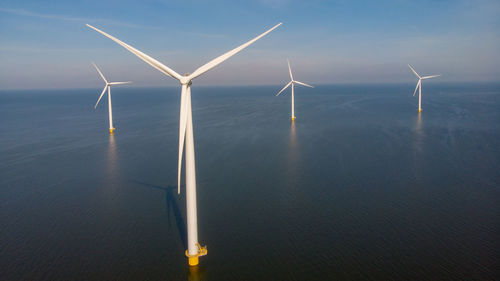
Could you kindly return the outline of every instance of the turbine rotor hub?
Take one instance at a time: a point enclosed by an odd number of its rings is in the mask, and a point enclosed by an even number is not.
[[[190,86],[192,83],[191,79],[189,79],[189,75],[191,74],[188,73],[186,74],[185,75],[181,77],[180,82],[182,85],[186,85]]]

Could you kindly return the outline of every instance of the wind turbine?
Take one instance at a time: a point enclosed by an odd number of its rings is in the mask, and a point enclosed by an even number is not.
[[[413,96],[415,96],[417,89],[419,90],[419,106],[418,111],[419,113],[422,112],[421,105],[421,90],[422,80],[437,77],[441,76],[439,75],[435,75],[425,76],[421,77],[413,68],[412,66],[408,64],[409,67],[412,71],[419,79],[414,92]]]
[[[291,108],[292,120],[293,122],[296,118],[294,114],[294,85],[297,84],[313,88],[314,87],[305,83],[294,80],[293,77],[290,65],[288,58],[287,60],[289,71],[291,81],[287,84],[286,83],[285,87],[280,90],[276,96],[278,96],[286,89],[291,85]]]
[[[190,266],[196,266],[199,262],[199,257],[207,254],[207,249],[198,243],[197,219],[196,192],[195,159],[191,98],[191,88],[192,80],[208,71],[247,47],[273,30],[282,24],[280,23],[265,32],[244,44],[210,61],[197,69],[192,74],[181,75],[153,58],[112,36],[92,26],[87,24],[87,26],[106,36],[137,56],[144,61],[164,74],[173,78],[179,81],[181,85],[179,136],[178,165],[178,193],[180,193],[181,167],[184,145],[186,153],[185,158],[186,172],[185,170],[186,184],[186,197],[188,244],[188,248],[186,252]]]
[[[100,70],[95,63],[92,63],[106,84],[94,107],[95,108],[96,108],[107,89],[108,93],[108,102],[109,122],[109,130],[110,134],[114,134],[115,127],[114,129],[113,125],[112,110],[111,95],[110,91],[111,85],[115,85],[126,84],[131,83],[131,81],[123,82],[108,82]]]

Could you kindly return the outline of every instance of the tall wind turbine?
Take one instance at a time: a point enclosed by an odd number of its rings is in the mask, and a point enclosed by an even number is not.
[[[276,96],[278,96],[286,89],[291,85],[291,112],[292,117],[291,118],[293,122],[296,118],[294,114],[294,85],[297,84],[313,88],[314,87],[305,83],[294,80],[293,77],[290,65],[288,58],[287,60],[289,71],[291,81],[287,84],[286,83],[285,87],[280,90]]]
[[[418,111],[419,113],[422,112],[421,105],[421,90],[422,80],[437,77],[441,76],[439,75],[435,75],[425,76],[421,77],[413,68],[412,66],[408,64],[409,67],[412,71],[419,79],[414,92],[413,96],[415,96],[417,89],[419,90],[419,106]]]
[[[192,80],[208,71],[247,47],[273,30],[282,24],[280,23],[246,43],[214,59],[197,69],[192,74],[181,75],[153,58],[112,36],[88,24],[86,25],[114,41],[137,56],[144,61],[164,74],[173,78],[179,81],[181,85],[180,112],[179,139],[178,162],[178,193],[180,193],[181,167],[184,145],[186,153],[185,158],[186,172],[185,170],[186,184],[186,197],[188,244],[186,255],[189,261],[189,265],[193,266],[199,263],[199,257],[207,254],[207,249],[198,243],[197,219],[196,192],[195,159],[192,117],[191,94],[191,88]]]
[[[131,83],[131,81],[123,82],[108,82],[100,70],[95,63],[92,63],[106,84],[94,107],[95,108],[96,108],[107,89],[108,93],[108,102],[109,122],[109,130],[110,134],[114,134],[115,127],[114,129],[113,125],[112,110],[111,95],[110,91],[111,85],[115,85],[126,84]]]

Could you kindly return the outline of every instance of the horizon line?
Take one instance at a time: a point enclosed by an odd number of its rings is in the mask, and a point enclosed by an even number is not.
[[[412,85],[415,83],[406,81],[407,82],[344,82],[322,83],[312,83],[316,86],[328,86],[351,85],[406,85],[410,84]],[[46,87],[29,87],[27,88],[10,88],[0,89],[0,92],[11,91],[31,91],[42,90],[46,91],[51,90],[94,90],[101,87],[76,87],[72,88],[68,87],[52,87],[54,88]],[[200,88],[235,88],[242,87],[240,88],[249,87],[281,87],[284,85],[278,84],[249,84],[247,85],[199,85],[195,87]],[[500,80],[487,80],[483,81],[430,81],[425,84],[451,84],[451,83],[460,85],[467,84],[500,84]],[[167,88],[174,88],[176,89],[180,86],[176,85],[164,85],[162,86],[130,86],[122,89],[144,89]]]

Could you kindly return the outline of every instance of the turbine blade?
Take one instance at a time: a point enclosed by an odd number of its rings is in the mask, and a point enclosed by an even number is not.
[[[189,77],[190,81],[191,80],[197,77],[210,70],[234,55],[247,47],[273,30],[283,23],[280,23],[258,36],[246,43],[220,56],[214,59],[202,66],[195,70]]]
[[[414,70],[412,66],[408,64],[409,67],[416,76],[420,79],[421,78],[419,74]]]
[[[415,90],[413,94],[414,97],[416,93],[416,92],[419,87],[421,83],[421,79],[419,79],[419,81],[417,83]]]
[[[109,83],[108,82],[100,70],[94,62],[92,62],[93,65],[100,75],[105,82],[105,83]]]
[[[293,81],[293,77],[290,65],[288,58],[287,61],[289,70],[289,74],[290,74],[291,81]]]
[[[179,140],[178,163],[178,194],[180,194],[181,171],[183,151],[184,149],[185,136],[187,124],[187,114],[188,110],[187,105],[187,94],[188,89],[187,86],[183,85],[182,88],[181,92],[180,111],[179,134]]]
[[[109,85],[106,85],[103,90],[97,101],[97,102],[94,107],[95,109],[103,96],[108,86]]]
[[[145,54],[131,46],[108,34],[88,24],[85,24],[89,27],[97,31],[98,32],[114,41],[123,47],[137,56],[141,59],[161,72],[176,79],[180,81],[181,77],[181,75],[180,75],[168,67],[151,57]]]
[[[442,76],[440,75],[432,75],[430,76],[425,76],[421,78],[423,79],[427,79]]]
[[[289,83],[284,86],[285,87],[281,89],[278,93],[278,94],[275,95],[278,96],[287,88],[292,84],[292,81],[289,82]]]
[[[124,82],[110,82],[109,85],[116,85],[125,84],[129,84],[133,82],[131,81],[128,81]]]
[[[314,87],[308,84],[302,82],[296,81],[293,82],[304,86],[305,86],[309,87],[314,88]]]

